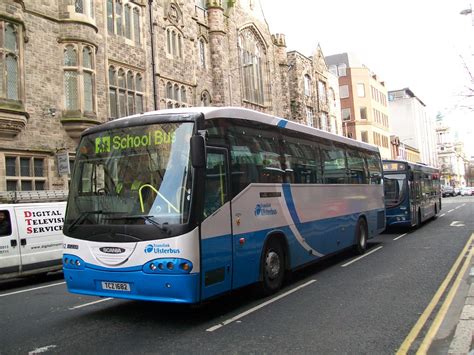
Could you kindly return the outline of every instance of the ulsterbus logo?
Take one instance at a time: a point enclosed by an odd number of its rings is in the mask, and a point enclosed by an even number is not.
[[[101,153],[110,153],[110,136],[106,136],[102,137],[99,137],[95,139],[95,152],[96,154]]]
[[[263,204],[257,204],[255,208],[255,216],[260,216],[277,215],[277,210],[273,208],[272,207],[270,203],[267,203]]]
[[[149,244],[145,247],[144,252],[147,254],[153,253],[158,254],[179,254],[181,249],[177,248],[178,249],[171,248],[169,244]]]

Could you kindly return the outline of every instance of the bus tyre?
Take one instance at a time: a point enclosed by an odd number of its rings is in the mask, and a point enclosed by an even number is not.
[[[416,227],[417,229],[420,228],[422,223],[421,211],[419,208],[417,215],[417,222]]]
[[[364,254],[367,249],[367,241],[368,237],[367,226],[366,221],[362,218],[360,218],[357,223],[356,230],[356,240],[355,251],[359,254]]]
[[[280,289],[284,279],[285,271],[285,255],[281,244],[276,239],[272,238],[266,245],[261,263],[262,280],[260,286],[261,295],[266,296],[271,295]]]

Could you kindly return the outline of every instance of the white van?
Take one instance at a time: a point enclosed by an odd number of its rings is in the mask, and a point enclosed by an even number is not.
[[[66,201],[42,202],[46,201],[66,199],[67,193],[63,191],[39,191],[35,192],[0,193],[0,280],[10,278],[45,273],[62,269],[63,227],[66,204]]]

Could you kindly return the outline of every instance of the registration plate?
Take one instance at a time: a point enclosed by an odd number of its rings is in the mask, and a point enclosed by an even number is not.
[[[130,284],[128,283],[118,282],[114,282],[103,281],[101,282],[102,286],[102,289],[107,290],[119,291],[130,292]]]

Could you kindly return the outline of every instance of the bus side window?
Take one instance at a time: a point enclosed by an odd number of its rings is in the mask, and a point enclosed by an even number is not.
[[[10,213],[6,210],[0,210],[0,237],[5,236],[10,236],[12,231],[11,226]]]
[[[382,171],[381,162],[379,156],[375,153],[366,153],[366,157],[367,165],[369,173],[369,183],[372,184],[381,184],[382,180]]]
[[[349,173],[349,182],[352,184],[367,184],[367,173],[364,158],[360,152],[353,150],[347,149],[347,157]]]
[[[324,144],[326,145],[321,145],[321,158],[323,162],[323,178],[325,184],[342,184],[346,183],[347,174],[345,152],[342,148],[335,145],[328,145]]]

